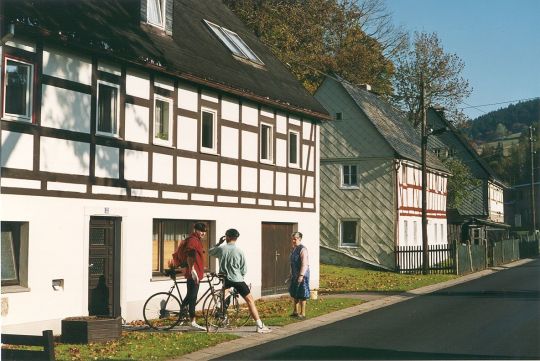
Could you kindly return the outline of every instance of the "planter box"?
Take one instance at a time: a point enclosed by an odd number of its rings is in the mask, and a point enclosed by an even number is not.
[[[103,342],[120,338],[122,329],[121,330],[122,321],[120,317],[114,318],[107,318],[101,317],[90,316],[86,317],[72,317],[64,319],[61,322],[62,343],[79,343],[84,344],[96,342]]]

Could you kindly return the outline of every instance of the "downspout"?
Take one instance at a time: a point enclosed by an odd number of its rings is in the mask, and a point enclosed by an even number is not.
[[[397,254],[396,249],[397,251],[399,232],[399,201],[398,197],[399,193],[399,186],[398,173],[401,166],[401,160],[395,158],[394,163],[394,168],[393,170],[394,174],[394,178],[395,184],[393,188],[394,196],[393,194],[394,202],[394,208],[393,206],[394,214],[394,252],[395,264],[394,268],[397,269],[398,261]]]

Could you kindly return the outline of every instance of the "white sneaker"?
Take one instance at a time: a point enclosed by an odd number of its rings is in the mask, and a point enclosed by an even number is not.
[[[192,322],[191,325],[192,328],[203,331],[206,331],[206,328],[200,325],[195,322]]]
[[[272,332],[272,330],[263,324],[262,327],[256,326],[256,332],[259,333],[268,333]]]

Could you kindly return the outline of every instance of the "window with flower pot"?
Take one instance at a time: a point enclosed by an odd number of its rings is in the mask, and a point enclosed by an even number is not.
[[[153,143],[155,144],[167,146],[172,146],[172,138],[173,112],[172,99],[170,98],[155,94],[154,101],[154,130]]]

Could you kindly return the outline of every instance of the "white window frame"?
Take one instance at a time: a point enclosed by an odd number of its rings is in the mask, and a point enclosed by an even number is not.
[[[163,29],[165,28],[165,23],[167,0],[146,0],[147,2],[147,23],[158,28]],[[151,2],[155,2],[158,7],[157,11],[160,16],[161,20],[161,21],[157,23],[150,20],[150,4]]]
[[[22,121],[27,122],[32,122],[33,88],[33,84],[34,64],[12,58],[6,56],[4,63],[3,74],[4,82],[2,91],[3,93],[3,119],[10,120]],[[8,61],[22,64],[29,67],[29,70],[27,76],[26,103],[26,107],[27,113],[23,114],[7,113],[6,109],[7,81],[6,83],[7,75],[7,65]]]
[[[287,153],[289,167],[300,168],[300,132],[296,131],[289,130],[288,135],[288,155]],[[291,145],[292,147],[291,136],[293,133],[296,137],[296,162],[291,162]]]
[[[360,232],[361,230],[360,223],[360,219],[352,218],[344,218],[346,219],[341,219],[339,222],[339,247],[342,248],[357,248],[360,246],[361,242],[361,236]],[[355,230],[355,237],[356,235],[355,243],[344,243],[343,240],[344,233],[343,232],[343,227],[345,222],[355,222],[356,225]]]
[[[153,144],[171,147],[172,146],[173,128],[173,101],[171,98],[159,95],[160,94],[154,94],[153,115],[153,135],[152,133],[153,140]],[[166,140],[160,138],[156,136],[156,109],[157,101],[165,102],[169,104],[168,130],[169,138]]]
[[[274,132],[273,134],[274,129],[273,125],[266,123],[260,123],[259,138],[259,158],[261,163],[273,164],[274,156]],[[263,158],[263,130],[266,126],[269,129],[267,143],[266,152],[269,156],[267,158]]]
[[[201,120],[200,143],[200,151],[206,153],[217,154],[217,129],[218,131],[217,122],[217,111],[213,109],[209,108],[201,108]],[[212,114],[213,119],[212,130],[213,134],[212,135],[212,147],[207,147],[203,146],[203,139],[204,137],[203,132],[204,126],[203,121],[204,117],[204,113]]]
[[[204,19],[204,21],[207,25],[214,33],[223,44],[235,55],[239,57],[260,65],[265,65],[262,61],[255,53],[243,40],[238,34],[230,30]]]
[[[97,88],[96,111],[96,134],[101,135],[111,136],[118,137],[119,132],[120,112],[120,85],[108,82],[101,80],[97,80]],[[105,85],[117,89],[117,95],[115,100],[116,104],[116,108],[117,112],[114,120],[115,126],[110,128],[114,130],[111,132],[106,132],[98,130],[99,124],[99,106],[100,94],[99,90],[101,85]]]
[[[342,164],[340,169],[341,173],[341,187],[347,189],[357,189],[359,188],[359,184],[358,177],[359,179],[358,173],[358,169],[357,165],[353,164]],[[345,167],[354,167],[356,171],[356,184],[349,183],[345,183]],[[348,173],[352,175],[352,170]]]

